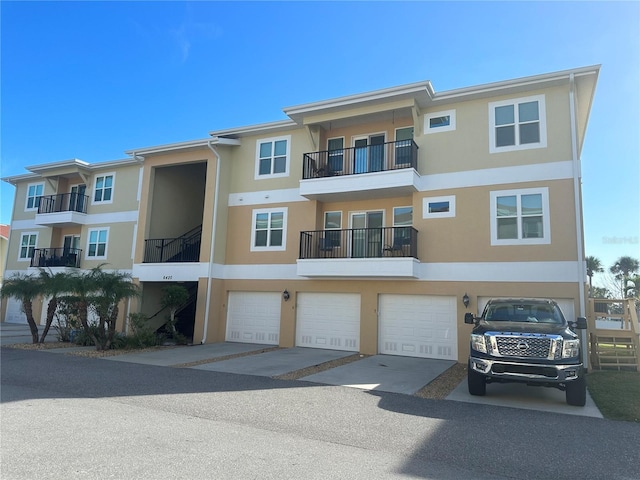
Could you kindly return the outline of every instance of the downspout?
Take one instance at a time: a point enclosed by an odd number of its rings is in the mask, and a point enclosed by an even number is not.
[[[209,318],[211,299],[211,279],[213,274],[214,254],[215,240],[217,220],[218,201],[220,177],[220,164],[221,158],[219,154],[212,145],[211,141],[207,141],[208,148],[212,151],[216,158],[216,177],[214,197],[213,213],[209,261],[207,280],[207,288],[203,334],[201,344],[205,344],[207,338]]]
[[[585,302],[586,274],[586,265],[584,260],[583,239],[582,211],[580,197],[580,160],[578,156],[577,142],[577,138],[575,90],[575,76],[572,72],[569,77],[570,83],[569,99],[570,103],[571,137],[573,172],[574,205],[576,220],[576,237],[578,264],[579,303],[580,317],[586,317]],[[588,348],[584,348],[582,350],[584,366],[588,365]],[[587,344],[586,331],[583,331],[581,339],[585,347]]]

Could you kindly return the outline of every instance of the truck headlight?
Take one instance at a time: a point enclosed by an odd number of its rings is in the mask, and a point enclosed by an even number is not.
[[[562,354],[562,358],[570,358],[577,357],[579,354],[580,341],[577,339],[572,340],[564,340],[563,345]]]
[[[482,353],[487,353],[487,350],[484,335],[475,334],[471,334],[471,349]]]

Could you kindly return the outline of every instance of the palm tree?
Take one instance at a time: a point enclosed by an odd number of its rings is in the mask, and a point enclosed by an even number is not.
[[[589,278],[589,290],[591,297],[593,291],[592,278],[595,273],[603,272],[604,270],[602,266],[601,261],[596,257],[592,256],[588,256],[586,259],[587,275]]]
[[[76,272],[68,276],[67,281],[68,291],[70,295],[66,298],[69,302],[74,304],[77,311],[78,318],[87,336],[89,336],[96,345],[98,344],[97,338],[88,321],[89,309],[92,302],[92,297],[96,289],[96,284],[94,277],[93,270],[88,273],[84,274]]]
[[[0,295],[4,298],[11,297],[18,299],[22,304],[22,308],[27,318],[27,322],[30,328],[32,336],[32,343],[37,344],[39,339],[38,336],[38,328],[33,316],[33,308],[32,301],[42,293],[42,283],[39,277],[35,277],[28,275],[16,274],[5,281],[0,291]]]
[[[69,284],[69,275],[63,272],[52,273],[51,270],[46,270],[40,267],[40,279],[42,287],[42,294],[51,297],[48,303],[45,326],[40,339],[40,343],[44,343],[47,334],[50,328],[58,306],[58,295],[68,290]]]
[[[122,301],[139,295],[139,290],[136,284],[132,283],[130,274],[124,273],[118,271],[112,272],[105,272],[99,266],[90,273],[95,284],[96,290],[93,301],[99,316],[99,326],[100,342],[96,344],[98,350],[107,350],[111,347],[115,334],[117,318],[119,313],[119,305]]]
[[[640,268],[640,263],[637,259],[627,256],[621,256],[610,268],[610,272],[614,274],[616,279],[621,280],[623,298],[627,296],[627,282],[630,276],[637,273]]]

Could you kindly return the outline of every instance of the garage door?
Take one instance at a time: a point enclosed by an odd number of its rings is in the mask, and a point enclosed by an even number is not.
[[[296,346],[351,351],[359,351],[360,327],[360,294],[322,293],[299,293],[297,297]]]
[[[400,295],[382,294],[379,298],[379,353],[386,354],[440,359],[457,360],[457,343],[456,298],[446,296]]]
[[[281,308],[281,293],[277,292],[230,292],[228,299],[228,311],[226,337],[226,341],[275,345],[279,345],[279,339]]]
[[[22,310],[22,303],[17,299],[13,297],[9,297],[3,301],[6,302],[5,322],[10,323],[16,323],[25,324],[27,323],[26,316]]]

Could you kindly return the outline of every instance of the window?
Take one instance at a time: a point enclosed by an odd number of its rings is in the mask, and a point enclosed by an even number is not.
[[[39,184],[32,184],[28,185],[27,196],[26,201],[25,210],[37,210],[40,202],[40,198],[43,194],[44,188],[44,182]]]
[[[261,178],[279,176],[284,176],[288,175],[290,147],[290,136],[286,136],[275,138],[258,140],[256,149],[257,153],[256,166],[256,178]]]
[[[30,260],[33,256],[34,250],[37,244],[37,233],[24,233],[21,235],[20,248],[18,256],[18,260]]]
[[[340,172],[343,170],[344,150],[344,138],[342,137],[340,138],[336,138],[328,139],[328,163],[330,172]]]
[[[395,166],[409,166],[414,163],[413,152],[413,137],[414,131],[413,127],[398,128],[395,133]]]
[[[491,192],[491,215],[492,219],[491,230],[491,245],[542,244],[550,244],[549,225],[548,188],[532,189]]]
[[[441,197],[432,197],[423,199],[423,218],[442,218],[455,217],[456,213],[455,208],[455,196],[443,196]]]
[[[338,211],[332,212],[325,212],[324,217],[324,223],[325,237],[326,239],[325,244],[328,243],[333,247],[337,247],[341,246],[341,233],[340,231],[342,227],[342,212]],[[327,231],[332,230],[334,231]]]
[[[262,209],[253,211],[252,238],[251,251],[284,251],[286,248],[286,235],[287,209],[280,208],[278,209]]]
[[[96,259],[102,259],[106,258],[107,252],[106,253],[109,228],[103,228],[101,229],[91,229],[88,233],[88,239],[87,258]]]
[[[541,95],[518,99],[489,103],[490,143],[490,153],[525,149],[546,147],[545,97]]]
[[[115,174],[108,174],[110,175],[97,176],[95,180],[94,203],[112,203],[114,179]]]
[[[434,112],[425,115],[424,129],[424,133],[427,134],[437,133],[456,130],[456,110],[448,110],[446,111]]]
[[[403,207],[394,207],[393,211],[394,243],[395,245],[402,244],[406,245],[410,244],[411,238],[411,227],[413,223],[412,219],[413,207],[411,206],[407,206]]]

